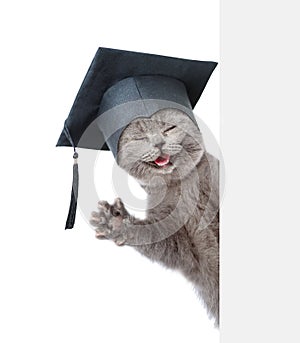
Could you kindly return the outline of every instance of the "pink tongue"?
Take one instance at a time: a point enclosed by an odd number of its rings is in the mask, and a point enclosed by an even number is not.
[[[161,166],[163,166],[169,163],[170,157],[169,155],[162,155],[164,156],[160,156],[154,161],[156,165]]]

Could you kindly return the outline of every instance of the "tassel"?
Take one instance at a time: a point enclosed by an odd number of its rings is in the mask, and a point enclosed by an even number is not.
[[[73,141],[70,133],[67,126],[67,124],[65,121],[64,128],[64,132],[66,136],[70,142],[74,150],[73,159],[74,159],[73,170],[73,179],[72,186],[71,197],[68,215],[65,227],[65,229],[72,229],[74,225],[75,221],[77,206],[78,191],[79,177],[77,158],[78,158],[78,154],[76,151],[75,145]]]
[[[74,225],[75,221],[77,205],[78,189],[79,180],[78,165],[77,161],[78,155],[79,154],[75,151],[73,156],[74,160],[73,169],[73,178],[72,187],[71,198],[70,202],[69,211],[66,223],[65,229],[72,229]]]

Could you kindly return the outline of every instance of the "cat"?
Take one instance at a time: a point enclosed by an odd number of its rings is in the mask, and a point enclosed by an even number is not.
[[[190,117],[180,110],[168,108],[156,112],[149,118],[138,118],[131,122],[124,130],[120,138],[117,160],[117,164],[137,180],[147,193],[147,215],[145,220],[136,218],[127,211],[121,199],[117,198],[112,205],[105,201],[99,201],[97,211],[92,212],[90,222],[95,227],[97,239],[110,239],[118,245],[129,244],[146,257],[167,267],[181,272],[193,285],[206,308],[209,317],[214,319],[216,328],[219,324],[219,210],[218,177],[219,165],[218,160],[206,151],[200,130]]]

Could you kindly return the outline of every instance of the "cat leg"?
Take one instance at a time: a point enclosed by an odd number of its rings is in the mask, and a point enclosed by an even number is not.
[[[132,246],[144,256],[163,265],[167,268],[181,270],[183,274],[194,275],[197,271],[199,267],[196,255],[187,230],[183,227],[176,230],[172,226],[177,225],[171,219],[168,224],[160,222],[153,223],[150,219],[139,219],[129,214],[121,200],[118,197],[112,205],[105,201],[98,202],[98,212],[92,212],[90,222],[95,228],[96,234],[96,238],[101,239],[108,239],[113,241],[118,245],[122,245],[126,244]],[[172,233],[167,237],[160,239],[159,233],[166,231],[171,228]]]
[[[168,220],[167,228],[163,229],[161,221],[154,222],[149,219],[139,219],[129,214],[120,198],[117,198],[112,205],[105,201],[98,201],[98,211],[92,212],[90,222],[95,228],[96,234],[96,238],[101,239],[108,239],[114,241],[117,245],[121,245],[125,244],[134,246],[139,245],[147,244],[160,241],[167,235],[165,233],[168,228],[172,234],[174,232],[178,229],[173,229],[171,228],[177,225],[176,220]]]
[[[146,246],[146,251],[150,247],[157,242],[156,248],[161,251],[169,250],[173,250],[177,251],[178,244],[176,237],[170,237],[166,240],[165,232],[171,231],[168,236],[173,236],[174,232],[178,231],[176,221],[171,219],[164,223],[159,221],[155,222],[149,219],[139,219],[129,214],[120,198],[117,198],[112,205],[105,201],[98,201],[98,211],[92,212],[90,222],[95,228],[96,234],[96,238],[101,239],[108,239],[114,241],[116,244],[121,245],[125,244],[137,247],[138,246]]]

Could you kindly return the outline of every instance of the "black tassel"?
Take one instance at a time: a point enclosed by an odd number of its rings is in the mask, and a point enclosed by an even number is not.
[[[65,229],[72,229],[74,225],[76,214],[77,205],[78,191],[79,178],[78,167],[77,159],[79,154],[75,151],[73,156],[74,160],[73,169],[73,179],[71,197],[69,209],[69,211],[66,223]]]
[[[73,141],[66,122],[65,120],[64,128],[64,132],[66,136],[71,144],[74,150],[73,159],[74,159],[73,170],[73,179],[72,186],[71,197],[68,215],[66,223],[65,229],[72,229],[74,225],[75,221],[77,205],[78,191],[79,179],[78,164],[77,162],[78,154],[76,151],[75,145]]]

